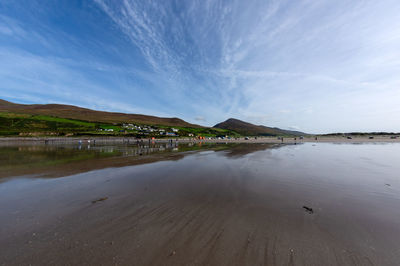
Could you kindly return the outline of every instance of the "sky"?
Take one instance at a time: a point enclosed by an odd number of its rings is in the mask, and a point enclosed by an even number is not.
[[[71,104],[98,110],[145,114],[167,117],[177,117],[196,124],[212,126],[231,117],[257,124],[314,133],[365,131],[400,131],[400,1],[396,0],[335,0],[297,0],[246,0],[175,0],[117,0],[54,1],[46,0],[0,0],[0,98],[19,103],[54,103]]]

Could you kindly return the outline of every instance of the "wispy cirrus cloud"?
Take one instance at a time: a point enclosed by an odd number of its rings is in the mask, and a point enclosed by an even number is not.
[[[179,116],[192,122],[202,122],[212,125],[230,116],[256,123],[285,128],[292,124],[310,132],[321,132],[355,130],[394,130],[400,121],[394,114],[399,111],[400,83],[398,76],[400,69],[400,3],[394,0],[349,2],[345,1],[297,1],[253,0],[249,2],[239,1],[179,1],[95,0],[78,6],[73,3],[48,5],[33,1],[23,6],[17,3],[0,10],[0,49],[3,61],[0,65],[0,96],[18,99],[37,97],[45,101],[56,100],[113,110]]]

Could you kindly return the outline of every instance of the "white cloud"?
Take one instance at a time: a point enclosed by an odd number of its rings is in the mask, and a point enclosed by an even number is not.
[[[125,0],[118,2],[107,0],[94,0],[102,15],[101,19],[108,22],[113,26],[103,28],[123,36],[125,42],[103,45],[102,39],[96,40],[104,50],[112,50],[123,59],[131,51],[135,54],[127,66],[120,62],[111,64],[82,54],[83,60],[76,57],[68,59],[49,55],[36,55],[1,47],[0,71],[3,89],[0,94],[9,95],[13,89],[15,94],[36,97],[47,94],[49,99],[59,99],[89,105],[92,99],[102,108],[116,109],[184,117],[190,121],[207,121],[211,125],[231,117],[236,117],[253,123],[286,128],[290,125],[300,126],[304,131],[319,132],[357,130],[400,130],[400,119],[396,114],[399,110],[400,90],[400,3],[396,0],[351,2],[342,0],[336,1],[272,1],[254,0],[249,2],[239,1],[185,1],[176,6],[170,1],[145,1]],[[0,34],[14,38],[32,38],[44,47],[55,47],[52,38],[54,30],[43,36],[37,31],[28,31],[22,22],[0,15]],[[81,40],[72,36],[70,41],[82,50]]]
[[[300,130],[300,127],[298,126],[293,125],[288,127],[290,128],[288,129],[298,131]]]
[[[198,116],[194,118],[196,119],[194,120],[204,122],[206,121],[206,118],[202,116]]]

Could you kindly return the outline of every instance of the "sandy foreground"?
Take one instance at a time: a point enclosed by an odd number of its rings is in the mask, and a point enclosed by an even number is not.
[[[315,146],[307,144],[298,146],[290,145],[282,147],[275,145],[240,146],[228,151],[187,153],[181,157],[133,166],[101,169],[54,179],[15,178],[0,185],[0,265],[396,265],[400,260],[400,227],[399,194],[400,182],[396,180],[392,168],[378,168],[361,160],[346,165],[349,146],[335,145],[345,162],[333,161],[334,157],[324,156],[332,147],[325,144]],[[385,145],[378,145],[370,156],[384,154]],[[361,145],[354,145],[362,155],[374,161],[362,149]],[[303,162],[311,154],[316,154],[311,161]],[[302,207],[313,207],[312,213]],[[348,161],[359,158],[358,153]],[[366,165],[372,168],[363,173]],[[379,181],[378,175],[382,175],[386,178]],[[317,179],[315,173],[322,174]],[[353,179],[348,178],[350,172]]]

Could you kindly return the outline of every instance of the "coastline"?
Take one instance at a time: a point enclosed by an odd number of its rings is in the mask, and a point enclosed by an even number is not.
[[[284,143],[288,144],[301,143],[351,143],[365,143],[363,142],[372,143],[377,142],[400,143],[400,138],[393,139],[388,135],[384,135],[380,136],[377,136],[372,139],[364,136],[353,136],[351,140],[345,137],[319,136],[305,137],[301,139],[298,137],[284,137],[283,141],[277,137],[249,137],[249,139],[244,138],[220,139],[208,139],[186,138],[166,138],[156,139],[144,138],[140,139],[133,137],[90,137],[86,136],[78,137],[0,137],[0,145],[29,144],[136,144],[157,143],[168,143],[172,142],[187,143],[262,143]]]

